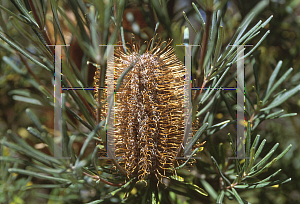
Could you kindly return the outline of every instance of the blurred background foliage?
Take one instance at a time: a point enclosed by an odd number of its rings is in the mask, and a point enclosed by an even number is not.
[[[0,49],[0,135],[6,135],[7,130],[11,129],[25,140],[33,147],[49,155],[48,149],[27,131],[27,126],[34,126],[25,111],[29,107],[50,132],[53,127],[53,107],[49,106],[39,94],[37,90],[41,84],[52,91],[53,83],[51,74],[46,70],[39,67],[1,41]],[[272,31],[253,54],[259,75],[261,90],[267,89],[269,76],[274,70],[278,61],[282,60],[282,67],[278,75],[283,75],[289,68],[293,67],[292,76],[281,84],[279,90],[299,85],[300,75],[300,0],[273,0],[251,22],[249,28],[251,28],[260,20],[264,21],[273,15],[273,19],[263,28],[263,33],[267,30]],[[157,29],[158,37],[164,39],[171,38],[179,58],[183,61],[184,57],[184,50],[175,44],[182,44],[184,26],[188,26],[190,31],[189,43],[197,42],[197,36],[182,14],[183,10],[196,30],[201,30],[201,24],[190,0],[158,1],[167,4],[159,10],[154,6],[156,1],[146,0],[127,0],[122,20],[125,42],[131,42],[133,32],[136,40],[141,46],[144,41],[148,41],[154,36],[156,23],[161,18],[160,24]],[[283,151],[289,144],[293,144],[291,150],[267,171],[274,173],[278,168],[282,169],[279,179],[292,178],[290,182],[278,188],[274,187],[264,188],[241,192],[240,196],[252,203],[276,204],[287,203],[295,204],[300,202],[300,154],[299,150],[300,138],[300,115],[288,117],[265,121],[255,130],[254,135],[260,134],[262,138],[267,140],[263,154],[264,155],[272,148],[275,143],[280,143],[277,154]],[[103,65],[106,61],[96,57],[103,54],[104,50],[100,49],[99,53],[93,54],[82,43],[81,39],[93,38],[86,27],[81,25],[86,32],[81,31],[80,36],[76,36],[70,25],[72,22],[76,29],[81,26],[76,20],[71,2],[65,1],[58,1],[59,6],[70,21],[68,21],[62,14],[58,14],[64,40],[60,38],[58,28],[52,25],[54,21],[51,10],[50,1],[40,1],[45,7],[46,18],[40,23],[46,25],[50,42],[57,44],[71,44],[70,54],[81,75],[86,86],[92,86],[95,68],[86,65],[86,61],[90,60]],[[97,193],[91,188],[75,188],[35,189],[23,192],[22,187],[28,185],[46,183],[42,179],[27,177],[20,174],[10,174],[1,178],[0,189],[0,203],[13,203],[17,204],[30,203],[64,203],[62,197],[69,195],[69,202],[76,203],[86,202]],[[15,21],[18,19],[2,9],[7,8],[15,14],[19,13],[12,1],[1,0],[0,21],[1,31],[24,47],[30,53],[34,56],[38,56],[42,49],[38,41],[31,39],[37,33],[24,23],[22,28]],[[248,13],[259,1],[229,0],[222,24],[224,28],[225,36],[223,42],[223,49],[227,46],[232,36]],[[112,9],[115,2],[107,0],[101,1],[85,0],[81,2],[88,6],[92,4],[96,7],[102,9],[104,16],[115,16],[106,22],[102,19],[94,19],[101,21],[100,25],[103,33],[99,42],[108,42],[112,38],[119,39],[119,31],[114,34],[115,28],[112,24],[117,22],[118,15],[116,10]],[[211,186],[217,189],[216,174],[207,177],[203,174],[204,168],[199,161],[196,165],[197,171],[182,172],[186,180],[194,183],[208,191],[207,186],[205,182],[209,182]],[[245,75],[247,89],[252,98],[256,96],[252,87],[256,83],[253,74],[252,63],[247,58]],[[288,99],[282,106],[286,113],[299,112],[300,106],[300,95],[298,91],[294,96]],[[228,129],[214,134],[211,140],[217,144],[222,143],[230,149],[227,137]],[[186,203],[213,203],[211,196],[188,200]],[[220,110],[215,119],[220,122],[230,117],[228,112]],[[74,144],[74,150],[78,153],[85,138],[79,135]],[[18,165],[1,164],[1,174],[7,174],[7,169]],[[15,155],[12,150],[2,146],[2,156]],[[261,36],[252,39],[248,44],[257,44],[263,34],[259,34]],[[185,203],[184,196],[174,197],[177,203]],[[19,35],[23,28],[28,32],[28,36]],[[102,192],[109,192],[111,188],[104,186]],[[14,68],[7,62],[12,62],[21,69]],[[134,187],[130,194],[135,194],[138,188]],[[37,76],[38,80],[32,78],[31,71]],[[205,12],[199,9],[205,21]],[[197,59],[193,63],[193,68],[197,67]],[[226,200],[226,203],[237,203],[236,201]],[[30,8],[29,1],[24,1],[26,6]],[[25,90],[23,94],[19,94],[21,90]],[[82,132],[89,132],[85,128]],[[29,97],[20,97],[25,94]],[[85,15],[80,17],[86,19]]]

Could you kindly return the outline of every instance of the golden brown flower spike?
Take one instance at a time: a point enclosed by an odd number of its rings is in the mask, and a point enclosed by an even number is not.
[[[166,175],[166,171],[169,171],[174,166],[176,153],[181,143],[184,133],[184,66],[177,58],[172,47],[168,45],[172,42],[167,42],[157,43],[153,49],[142,54],[136,64],[125,77],[121,86],[115,96],[115,156],[122,158],[119,163],[127,172],[129,177],[138,177],[139,180],[143,180],[151,174],[159,178]],[[115,53],[115,75],[117,79],[138,57],[138,50],[136,45],[132,45],[131,51],[129,55],[124,54],[121,49],[117,49]],[[163,44],[166,47],[162,48]]]
[[[124,53],[119,46],[115,52],[115,86],[118,79],[121,75],[132,63],[138,59],[136,63],[123,79],[123,83],[115,94],[115,130],[114,134],[115,142],[115,155],[118,160],[119,165],[126,171],[129,178],[136,177],[141,181],[154,176],[159,180],[173,173],[176,162],[176,157],[184,135],[184,66],[178,59],[175,54],[174,50],[170,45],[171,41],[166,42],[156,43],[153,49],[149,50],[150,42],[147,49],[143,55],[138,54],[138,48],[136,44],[131,44],[131,49],[127,47],[129,55]],[[98,93],[95,91],[95,97],[98,102]],[[106,108],[103,109],[103,117],[106,112]]]

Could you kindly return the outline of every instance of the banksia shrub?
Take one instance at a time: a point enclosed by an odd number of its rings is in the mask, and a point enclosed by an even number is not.
[[[287,90],[279,90],[280,86],[292,72],[292,68],[281,74],[283,62],[279,61],[267,82],[267,87],[261,87],[256,59],[259,54],[256,50],[271,31],[266,31],[259,40],[258,35],[271,22],[272,16],[251,26],[251,21],[269,4],[265,1],[259,2],[244,18],[232,35],[228,34],[226,9],[231,5],[224,1],[199,1],[188,6],[189,10],[180,17],[190,28],[179,26],[179,21],[170,18],[170,8],[172,1],[127,1],[123,0],[109,1],[54,1],[13,0],[0,6],[2,18],[0,19],[1,69],[5,69],[4,78],[8,82],[10,101],[21,107],[27,118],[21,122],[31,121],[27,129],[15,129],[16,125],[12,124],[1,139],[1,184],[0,203],[53,203],[225,203],[233,199],[242,204],[254,199],[246,193],[254,188],[276,187],[292,180],[270,168],[291,149],[291,144],[277,155],[278,142],[270,149],[262,135],[257,135],[257,128],[263,121],[296,115],[277,110],[286,100],[298,92],[300,87],[297,83]],[[245,65],[252,64],[254,86],[250,91],[247,77],[243,93],[245,101],[242,107],[238,107],[235,92],[227,92],[226,87],[236,83],[240,77],[234,65],[245,59]],[[191,89],[191,116],[185,108],[186,98],[186,70],[189,65],[193,81]],[[244,158],[238,157],[235,138],[243,137]],[[54,55],[60,51],[49,45],[71,43],[69,47],[62,47],[62,59]],[[53,115],[53,108],[62,112],[61,122],[53,121],[53,117],[42,117]],[[138,43],[127,44],[132,31],[138,42],[148,41],[139,48]],[[121,44],[114,50],[114,59],[109,58],[108,45]],[[185,142],[187,123],[192,123],[191,138]],[[244,124],[246,131],[242,137],[235,129],[238,124]],[[248,45],[254,39],[258,39],[254,46],[239,50],[236,45]],[[244,110],[244,120],[238,120],[236,110]],[[184,47],[186,56],[183,62],[183,53],[178,44]],[[53,65],[62,66],[60,74]],[[53,94],[53,84],[61,83],[61,87],[56,86]],[[189,38],[192,31],[195,35],[193,41]],[[156,36],[163,38],[162,42],[156,40]],[[96,73],[90,64],[96,64]],[[185,121],[188,114],[192,121]],[[36,202],[36,195],[43,200]],[[191,12],[198,20],[192,20]]]

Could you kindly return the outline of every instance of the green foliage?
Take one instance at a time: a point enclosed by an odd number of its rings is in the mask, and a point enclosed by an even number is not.
[[[38,149],[24,137],[20,138],[12,127],[3,136],[1,142],[1,170],[2,174],[0,186],[0,203],[21,203],[36,192],[38,197],[45,199],[49,203],[164,203],[194,203],[201,200],[205,203],[226,203],[228,199],[234,199],[239,203],[249,203],[243,194],[254,189],[272,187],[286,183],[292,179],[280,174],[281,169],[273,172],[272,166],[292,148],[290,144],[281,153],[277,154],[278,142],[270,150],[265,138],[260,142],[261,136],[257,133],[259,125],[264,121],[297,115],[294,113],[285,113],[281,106],[299,91],[300,85],[294,84],[286,89],[282,89],[292,72],[292,67],[280,75],[283,64],[280,60],[267,81],[266,87],[262,87],[257,59],[258,49],[271,31],[265,31],[261,38],[257,37],[271,21],[272,16],[251,26],[254,20],[268,5],[268,1],[261,1],[244,17],[229,41],[225,29],[228,1],[199,0],[190,6],[190,11],[183,12],[181,20],[189,25],[195,34],[194,44],[202,46],[192,50],[192,77],[197,81],[193,85],[208,88],[203,92],[195,92],[193,102],[193,121],[199,120],[198,129],[189,143],[183,149],[188,153],[198,141],[207,141],[200,159],[191,169],[187,164],[194,154],[199,155],[199,148],[194,149],[190,157],[180,166],[176,167],[176,174],[167,179],[166,185],[153,182],[149,179],[147,185],[135,178],[128,179],[117,165],[117,160],[112,158],[112,163],[116,165],[116,169],[112,169],[102,161],[97,159],[99,144],[92,148],[88,146],[101,138],[105,142],[105,119],[96,124],[92,109],[98,105],[90,91],[86,90],[74,90],[64,91],[62,95],[63,130],[62,139],[62,158],[53,157],[60,148],[54,138],[53,130],[42,123],[42,114],[37,115],[37,106],[54,110],[54,94],[48,87],[52,87],[54,51],[51,45],[50,31],[46,32],[45,27],[49,21],[53,29],[54,44],[68,44],[65,34],[70,31],[83,53],[80,64],[76,63],[69,48],[64,47],[64,53],[62,83],[62,87],[88,87],[90,83],[88,76],[89,69],[87,64],[89,60],[99,64],[101,68],[100,86],[104,87],[106,72],[107,49],[101,45],[114,44],[121,40],[126,53],[125,41],[128,31],[123,28],[123,18],[125,9],[137,3],[139,9],[145,9],[138,2],[121,0],[111,1],[82,0],[64,1],[12,0],[9,4],[4,0],[0,6],[2,18],[0,22],[1,69],[6,72],[4,76],[9,76],[12,71],[26,82],[16,87],[10,87],[8,93],[14,101],[19,101],[26,104],[23,109],[30,121],[27,130],[32,140],[45,146],[44,151]],[[226,87],[236,82],[236,72],[231,69],[237,61],[237,47],[227,45],[246,45],[254,39],[259,39],[252,48],[244,50],[246,64],[253,66],[254,85],[250,93],[247,86],[245,90],[245,115],[247,122],[245,145],[246,159],[227,159],[231,156],[236,157],[236,148],[234,139],[228,133],[228,141],[216,142],[216,137],[225,135],[236,127],[236,103],[235,94],[217,88]],[[148,26],[151,36],[158,34],[164,39],[168,37],[174,38],[174,42],[181,42],[178,32],[179,23],[172,19],[168,12],[168,1],[160,1],[150,0],[149,5],[157,21]],[[120,86],[124,76],[134,67],[134,62],[119,78],[116,85],[116,92]],[[184,43],[189,42],[189,28],[180,33],[184,36]],[[226,115],[225,120],[219,121],[215,117],[222,110]],[[199,19],[198,26],[190,16],[192,12]],[[37,189],[51,189],[47,195]],[[135,35],[143,39],[142,31]],[[83,147],[75,147],[79,142]],[[39,179],[47,183],[38,183]],[[176,51],[180,53],[180,47]]]

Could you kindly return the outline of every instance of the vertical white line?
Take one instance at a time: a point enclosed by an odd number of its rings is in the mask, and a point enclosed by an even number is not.
[[[54,84],[54,138],[53,147],[54,157],[58,158],[59,159],[71,159],[68,157],[63,157],[62,152],[62,134],[63,136],[62,127],[62,89],[61,85],[62,75],[62,59],[61,61],[62,54],[61,56],[63,46],[71,46],[69,45],[46,45],[49,46],[54,46],[55,53],[54,60],[54,67],[55,65],[54,74],[55,79]],[[56,142],[58,139],[60,143],[56,144]]]
[[[191,46],[187,44],[185,44],[185,73],[184,92],[184,124],[185,124],[183,144],[184,146],[185,147],[191,139],[192,137],[192,112],[191,93]],[[190,153],[191,155],[191,150],[187,151],[189,152],[184,151],[184,157],[189,157]]]
[[[245,139],[244,130],[245,132],[244,115],[244,96],[245,98],[244,91],[245,86],[244,81],[244,46],[242,45],[238,45],[240,46],[237,46],[237,93],[237,147],[236,145],[237,151],[237,159],[241,159],[245,158],[245,147],[244,143]]]
[[[110,111],[109,118],[107,118],[107,141],[106,139],[107,145],[107,159],[114,159],[115,157],[114,132],[114,121],[115,117],[114,110],[115,110],[114,103],[114,90],[115,92],[114,85],[114,45],[107,45],[107,103],[108,103],[107,107],[110,108],[111,106],[111,110],[107,110]]]
[[[62,69],[61,52],[61,47],[65,45],[55,45],[54,49],[55,51],[54,62],[55,70],[54,74],[55,78],[54,87],[54,143],[53,141],[54,148],[53,146],[54,157],[61,159],[62,157],[62,129],[62,96],[61,89],[62,91],[61,84],[61,75]],[[56,143],[57,140],[59,140],[59,144],[57,146]]]

